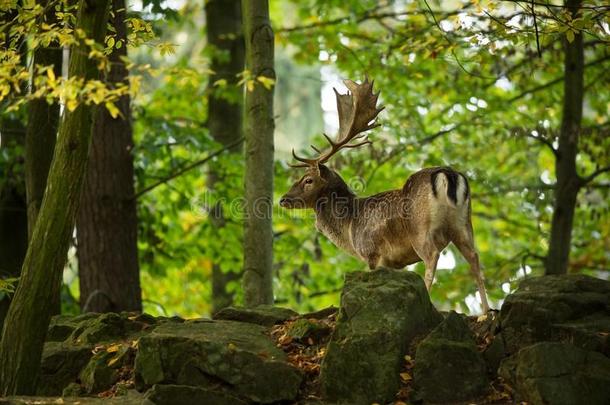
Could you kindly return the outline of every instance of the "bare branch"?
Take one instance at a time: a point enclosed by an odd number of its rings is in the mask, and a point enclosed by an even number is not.
[[[546,146],[551,150],[556,157],[557,155],[557,151],[553,145],[552,141],[547,138],[543,135],[547,133],[546,129],[538,127],[533,130],[527,128],[519,127],[513,128],[510,131],[522,136],[524,136],[535,140],[541,143]],[[534,130],[539,134],[534,136],[533,132]]]
[[[213,152],[204,158],[195,162],[191,163],[187,165],[175,172],[135,193],[132,199],[136,199],[136,200],[144,194],[149,192],[154,189],[163,184],[165,184],[172,180],[197,167],[207,162],[213,158],[234,147],[240,144],[244,141],[243,136],[237,140]]]
[[[593,181],[595,178],[604,173],[609,172],[610,172],[610,166],[605,166],[607,167],[603,167],[596,170],[588,176],[581,178],[580,186],[582,187]]]
[[[528,89],[521,93],[507,100],[510,103],[518,100],[530,94],[532,94],[550,87],[558,83],[563,82],[565,76],[561,76],[548,82],[538,86]],[[610,59],[610,54],[602,57],[588,63],[583,66],[586,68],[599,64],[603,63]]]

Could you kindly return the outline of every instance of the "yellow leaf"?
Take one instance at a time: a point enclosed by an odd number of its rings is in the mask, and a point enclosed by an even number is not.
[[[107,46],[110,48],[114,47],[115,43],[115,41],[114,37],[109,37],[107,40]]]
[[[106,351],[109,353],[117,352],[120,348],[120,345],[118,344],[114,344],[107,347]]]
[[[228,346],[227,346],[230,351],[235,351],[237,348],[235,344],[231,343],[229,343]]]
[[[74,99],[73,99],[66,101],[66,107],[70,112],[74,111],[77,107],[78,105],[78,101]]]
[[[116,363],[119,359],[119,357],[117,356],[113,358],[108,362],[108,366],[111,366]]]
[[[402,381],[410,381],[412,378],[410,374],[406,372],[402,372],[404,373],[400,373],[400,377]]]
[[[224,87],[227,85],[227,80],[225,79],[219,79],[213,83],[213,86]]]
[[[121,115],[120,111],[113,102],[106,102],[105,105],[106,108],[112,117],[112,118],[116,119],[117,117]]]
[[[405,355],[404,358],[407,362],[411,362],[412,361],[412,357],[409,355]]]
[[[575,32],[570,29],[569,28],[566,32],[566,37],[568,42],[571,43],[573,42],[575,37],[574,33]]]
[[[275,82],[276,81],[272,78],[267,77],[263,76],[259,76],[258,75],[257,80],[262,83],[264,87],[268,90],[270,90],[273,86]]]
[[[54,72],[53,69],[47,69],[47,75],[49,79],[50,82],[54,83],[56,81],[56,77]]]

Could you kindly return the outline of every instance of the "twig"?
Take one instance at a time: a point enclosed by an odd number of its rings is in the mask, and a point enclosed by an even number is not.
[[[580,183],[581,187],[585,186],[586,185],[592,181],[598,176],[604,173],[609,172],[610,172],[610,166],[605,166],[607,167],[603,167],[596,170],[588,176],[582,178]]]
[[[542,57],[541,49],[540,45],[539,36],[539,32],[537,22],[537,17],[535,11],[534,5],[534,1],[532,0],[531,5],[531,11],[533,18],[534,25],[535,31],[536,45],[539,58],[540,57]]]
[[[565,76],[561,76],[541,85],[528,89],[521,93],[505,101],[511,103],[524,97],[529,94],[531,94],[547,88],[552,86],[563,81]],[[610,59],[610,54],[595,60],[588,63],[583,66],[586,68],[602,63]]]
[[[226,145],[202,159],[187,165],[177,171],[158,181],[148,186],[134,194],[135,195],[131,198],[136,200],[144,194],[152,190],[161,185],[166,183],[203,164],[215,157],[232,148],[240,144],[244,141],[243,136],[237,140],[231,143]]]

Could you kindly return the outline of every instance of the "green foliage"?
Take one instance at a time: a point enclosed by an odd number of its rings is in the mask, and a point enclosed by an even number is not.
[[[570,28],[566,10],[536,7],[540,57],[530,12],[515,4],[484,2],[431,5],[434,17],[425,3],[371,2],[285,1],[272,5],[279,47],[277,107],[281,138],[284,123],[300,119],[302,115],[283,112],[291,95],[318,85],[298,66],[284,70],[284,60],[295,60],[306,66],[326,65],[338,71],[341,77],[362,78],[365,73],[375,79],[386,107],[381,128],[372,134],[373,147],[338,155],[332,165],[363,196],[402,186],[409,174],[424,166],[451,165],[465,172],[471,181],[475,233],[492,301],[498,303],[521,277],[542,272],[542,258],[546,252],[553,195],[555,155],[543,142],[554,143],[561,117],[562,38]],[[167,311],[190,315],[209,312],[211,265],[217,261],[230,271],[241,271],[241,158],[223,154],[213,164],[227,171],[218,190],[212,194],[206,187],[206,168],[194,170],[145,195],[140,199],[141,243],[145,297],[162,304]],[[166,40],[177,32],[188,32],[187,48],[178,48],[175,66],[152,83],[154,90],[139,99],[136,118],[138,182],[141,187],[218,148],[205,131],[206,60],[190,51],[200,46],[190,41],[196,31],[184,14],[199,15],[199,5],[187,4],[176,22],[164,27],[161,36]],[[337,303],[345,272],[363,269],[366,265],[342,252],[316,231],[313,213],[289,211],[278,207],[274,211],[275,301],[303,312]],[[586,10],[581,23],[591,43],[587,53],[587,95],[586,128],[579,164],[583,176],[608,163],[606,107],[608,100],[603,44],[609,40],[607,32],[599,28],[600,12]],[[596,272],[608,262],[608,188],[593,186],[582,192],[576,221],[573,271]],[[441,307],[468,310],[467,297],[476,291],[465,260],[453,248],[449,248],[456,262],[455,269],[439,269],[431,298]],[[280,142],[275,173],[276,200],[301,173],[288,168],[281,152],[294,146],[322,142],[321,129],[303,122],[301,136],[286,130],[288,137]],[[209,224],[209,208],[221,199],[228,226],[216,235]],[[316,115],[308,109],[315,100],[305,99],[298,111],[309,117]],[[214,94],[228,90],[225,83],[215,83]],[[209,57],[214,51],[205,47],[202,56]],[[423,274],[423,266],[415,265],[414,270]],[[230,287],[239,293],[239,284]]]
[[[372,147],[349,151],[334,158],[332,165],[361,196],[401,187],[411,173],[425,166],[450,165],[468,175],[472,192],[475,235],[491,299],[496,306],[523,276],[542,273],[542,260],[547,250],[554,191],[556,157],[551,148],[556,141],[562,114],[563,43],[582,31],[586,45],[585,108],[578,167],[582,178],[610,165],[608,48],[608,8],[601,1],[590,1],[575,20],[563,6],[547,6],[528,2],[462,1],[445,2],[287,0],[270,3],[277,45],[277,82],[261,84],[276,87],[277,125],[275,179],[275,201],[301,173],[288,167],[290,148],[302,149],[310,143],[322,146],[321,68],[358,80],[368,74],[375,82],[386,110],[381,117],[382,127],[371,133]],[[208,88],[209,58],[219,52],[203,43],[203,3],[189,0],[176,12],[163,7],[163,2],[145,0],[143,14],[129,14],[129,44],[121,44],[110,31],[103,47],[90,43],[90,51],[101,69],[107,69],[106,56],[112,47],[129,46],[130,85],[110,89],[105,83],[53,76],[48,66],[32,66],[37,91],[27,96],[23,85],[31,78],[17,44],[26,41],[28,52],[54,42],[65,45],[88,40],[73,30],[73,10],[63,1],[57,2],[58,22],[46,24],[41,8],[10,3],[15,19],[2,24],[1,40],[11,45],[0,50],[0,101],[16,110],[33,96],[62,102],[69,110],[81,103],[104,104],[112,114],[114,101],[128,90],[133,97],[135,146],[136,191],[168,178],[155,189],[138,196],[139,246],[145,310],[155,314],[204,315],[210,312],[212,263],[220,263],[225,271],[241,273],[243,156],[226,153],[171,180],[173,173],[221,148],[206,130],[207,98],[212,94],[234,100],[243,93],[220,80]],[[335,247],[316,231],[314,213],[290,211],[274,208],[274,287],[277,302],[302,312],[337,303],[344,274],[366,266]],[[579,195],[573,239],[571,271],[603,275],[610,261],[610,186],[607,172],[594,179]],[[439,307],[466,310],[476,287],[464,259],[450,246],[455,268],[439,269],[431,297]],[[7,148],[0,148],[0,183],[19,177],[19,146]],[[226,226],[219,231],[211,226],[210,210],[221,205]],[[222,173],[213,193],[207,188],[209,166]],[[240,76],[246,87],[258,81],[246,71]],[[229,285],[241,300],[239,281]],[[423,273],[421,264],[412,270]]]

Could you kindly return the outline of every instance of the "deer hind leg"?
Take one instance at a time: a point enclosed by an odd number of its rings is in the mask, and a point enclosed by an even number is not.
[[[427,290],[430,291],[434,278],[438,261],[440,256],[440,252],[432,241],[426,241],[416,245],[418,246],[413,245],[414,250],[423,261],[425,266],[425,275],[424,280]]]
[[[480,296],[484,313],[486,313],[490,310],[486,294],[486,288],[484,282],[484,277],[480,267],[479,256],[475,248],[473,238],[472,225],[468,224],[467,229],[458,231],[458,237],[453,242],[469,264],[471,273],[475,279]]]

